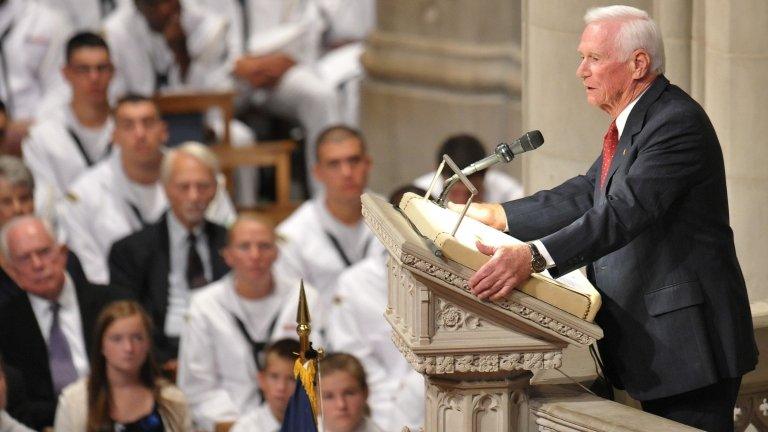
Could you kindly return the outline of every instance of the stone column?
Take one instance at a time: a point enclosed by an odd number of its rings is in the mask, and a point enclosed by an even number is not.
[[[766,232],[768,228],[768,112],[768,86],[765,81],[768,76],[768,3],[763,0],[745,0],[734,2],[707,0],[705,6],[705,107],[714,125],[723,148],[728,184],[731,224],[735,234],[737,251],[752,302],[768,299],[768,277]]]
[[[691,50],[692,42],[693,9],[692,0],[655,0],[653,10],[649,10],[661,30],[665,51],[665,76],[673,83],[687,92],[691,93],[692,67],[692,55]]]
[[[436,150],[442,140],[455,133],[466,132],[475,134],[483,141],[489,151],[498,143],[520,135],[520,0],[399,0],[379,0],[377,6],[378,21],[376,30],[370,35],[363,60],[368,76],[361,88],[361,126],[368,139],[374,163],[371,185],[374,190],[385,193],[435,168]],[[519,178],[519,167],[517,160],[506,170]]]

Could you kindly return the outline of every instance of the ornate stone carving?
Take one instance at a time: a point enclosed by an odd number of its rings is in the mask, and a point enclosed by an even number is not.
[[[475,372],[489,372],[548,369],[559,368],[562,364],[562,353],[558,351],[519,353],[502,353],[451,355],[421,355],[414,353],[398,334],[393,332],[392,339],[394,343],[409,363],[417,372],[436,375],[445,374]]]
[[[455,305],[441,298],[437,298],[436,307],[435,323],[438,330],[452,331],[465,330],[474,330],[487,326],[484,320],[477,316],[461,309]]]
[[[764,393],[747,395],[740,395],[736,403],[734,410],[734,428],[735,432],[743,432],[749,429],[761,432],[768,432],[768,394]]]

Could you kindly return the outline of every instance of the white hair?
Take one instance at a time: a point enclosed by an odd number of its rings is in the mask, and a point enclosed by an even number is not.
[[[50,222],[43,218],[32,215],[22,215],[13,218],[4,225],[0,231],[0,252],[5,260],[9,260],[12,258],[8,239],[9,234],[14,228],[23,223],[28,223],[34,221],[39,222],[50,237],[56,246],[58,243],[54,230]]]
[[[589,9],[583,18],[587,25],[602,21],[620,21],[621,26],[617,36],[616,45],[623,59],[627,61],[634,50],[642,48],[648,52],[651,60],[650,68],[653,73],[660,74],[664,72],[665,55],[662,37],[659,28],[646,12],[640,9],[623,5],[615,5],[611,6],[601,7]]]
[[[182,154],[194,158],[210,170],[214,179],[217,179],[220,172],[220,168],[218,159],[214,153],[205,145],[201,143],[192,141],[187,141],[167,152],[164,157],[161,166],[161,179],[164,184],[167,184],[171,176],[174,163],[177,156]]]

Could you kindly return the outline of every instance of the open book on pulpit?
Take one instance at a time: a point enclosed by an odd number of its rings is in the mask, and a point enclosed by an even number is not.
[[[493,247],[507,244],[520,243],[517,239],[480,222],[440,206],[426,198],[412,193],[406,193],[398,206],[420,234],[432,242],[444,257],[476,271],[491,258],[476,249],[476,240]],[[555,279],[546,271],[535,274],[518,288],[519,291],[545,302],[581,319],[592,322],[601,304],[600,295],[591,283],[578,269]]]

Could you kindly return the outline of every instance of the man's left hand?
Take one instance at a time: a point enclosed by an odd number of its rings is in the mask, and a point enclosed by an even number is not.
[[[530,247],[525,244],[508,245],[496,247],[489,246],[477,241],[476,246],[481,253],[492,256],[490,260],[481,267],[469,280],[469,285],[471,292],[483,300],[488,299],[495,301],[505,298],[512,290],[531,277],[532,272]]]

